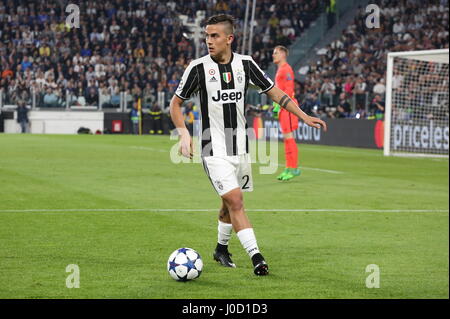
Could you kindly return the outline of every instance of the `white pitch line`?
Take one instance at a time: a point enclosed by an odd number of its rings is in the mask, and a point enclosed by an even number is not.
[[[57,212],[55,213],[62,212],[201,212],[218,211],[218,209],[153,209],[149,208],[147,209],[34,209],[12,210],[0,210],[0,213],[31,212]]]
[[[314,168],[302,166],[298,168],[302,169],[311,170],[312,170],[324,172],[334,174],[344,174],[344,172],[340,171],[330,170],[324,169]],[[279,164],[279,166],[285,166],[280,164]]]
[[[335,174],[345,174],[345,173],[341,171],[331,170],[316,168],[301,166],[299,166],[299,169],[312,170],[328,173]],[[278,164],[279,167],[285,167],[285,164]],[[262,166],[263,164],[257,163]]]
[[[267,212],[375,212],[386,213],[384,212],[393,213],[416,213],[423,212],[427,213],[434,212],[449,212],[449,210],[403,210],[399,209],[395,210],[381,209],[328,209],[277,209],[279,210],[273,209],[268,210],[262,209],[246,209],[246,211],[253,211],[258,212],[256,211]]]
[[[33,209],[11,210],[0,210],[0,213],[31,213],[48,212],[55,213],[78,212],[217,212],[219,209],[154,209],[150,208],[146,209],[141,209]],[[344,212],[381,213],[430,213],[449,212],[449,209],[419,209],[415,210],[401,209],[253,209],[249,208],[244,210],[248,212],[329,212],[336,213]]]
[[[152,147],[136,146],[131,146],[128,148],[142,150],[152,151],[168,153],[169,151],[167,150],[151,148]]]
[[[299,169],[314,170],[328,173],[335,174],[345,174],[345,173],[341,171],[331,170],[316,168],[301,166],[299,166]],[[285,167],[285,164],[278,164],[279,167]]]

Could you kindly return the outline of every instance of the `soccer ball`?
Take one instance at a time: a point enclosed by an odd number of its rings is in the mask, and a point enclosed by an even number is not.
[[[193,249],[189,248],[181,248],[174,251],[170,256],[168,260],[167,267],[168,271],[170,275],[174,280],[181,281],[186,281],[198,278],[202,272],[203,264],[200,254]]]

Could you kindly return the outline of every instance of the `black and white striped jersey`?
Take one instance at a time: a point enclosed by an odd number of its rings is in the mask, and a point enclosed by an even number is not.
[[[274,85],[273,81],[261,70],[250,56],[233,53],[229,64],[219,64],[209,55],[192,61],[186,69],[175,93],[179,98],[186,100],[193,94],[198,93],[200,99],[201,121],[201,139],[202,156],[234,156],[248,153],[248,146],[247,125],[244,112],[246,92],[249,86],[258,88],[260,94],[269,91]]]

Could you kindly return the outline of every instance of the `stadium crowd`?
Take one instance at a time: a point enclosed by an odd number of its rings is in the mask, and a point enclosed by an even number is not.
[[[65,7],[58,2],[0,0],[0,89],[6,104],[31,103],[31,91],[35,90],[38,107],[62,107],[66,105],[66,91],[69,92],[69,105],[100,105],[104,108],[114,108],[120,106],[120,92],[124,92],[129,109],[138,96],[142,98],[143,106],[157,110],[158,106],[167,106],[185,67],[195,56],[195,48],[189,32],[178,17],[180,12],[187,16],[190,23],[194,21],[197,10],[204,10],[206,17],[219,13],[228,13],[238,17],[234,50],[241,52],[244,25],[245,1],[225,1],[203,0],[166,1],[110,0],[103,2],[87,1],[80,3],[80,29],[67,26]],[[388,49],[392,51],[427,50],[448,47],[448,0],[377,0],[381,13],[380,29],[369,29],[364,25],[366,13],[362,8],[352,24],[345,29],[340,38],[318,51],[319,61],[301,69],[305,81],[296,81],[296,94],[306,112],[320,117],[363,118],[382,114],[384,107],[386,56]],[[273,47],[278,44],[288,46],[325,10],[326,2],[317,0],[307,1],[278,2],[271,0],[260,0],[256,6],[252,57],[265,70],[271,64]],[[200,56],[208,53],[203,41],[200,48]]]
[[[187,16],[190,21],[194,20],[197,10],[206,10],[206,17],[219,13],[228,13],[238,17],[235,49],[240,52],[245,12],[245,2],[236,0],[226,1],[201,0],[169,1],[108,0],[103,2],[86,1],[80,2],[80,28],[71,27],[66,24],[67,13],[59,1],[26,1],[0,0],[0,87],[7,105],[23,100],[31,104],[31,89],[36,92],[38,107],[61,107],[66,105],[66,91],[70,92],[69,105],[100,105],[104,108],[120,106],[120,92],[126,92],[127,102],[131,106],[138,96],[143,99],[143,106],[166,105],[178,85],[183,70],[195,56],[195,50],[193,42],[178,16],[179,12]],[[256,20],[254,29],[253,56],[262,68],[267,68],[271,60],[272,47],[276,44],[289,45],[324,9],[318,0],[301,0],[290,3],[264,0],[257,2],[255,13]],[[201,48],[201,55],[208,54],[204,42]]]
[[[381,117],[384,112],[384,99],[386,88],[385,72],[388,51],[405,51],[439,49],[449,47],[449,34],[448,30],[449,18],[448,0],[382,0],[373,2],[377,4],[381,10],[380,29],[370,29],[365,26],[367,13],[361,8],[360,15],[356,16],[353,23],[344,30],[341,37],[333,42],[325,48],[318,51],[320,57],[318,61],[300,70],[305,75],[306,81],[301,85],[297,84],[296,92],[305,102],[303,106],[304,110],[311,114],[322,117],[353,118]],[[350,106],[350,102],[354,103],[353,111]],[[369,106],[366,110],[365,105]]]

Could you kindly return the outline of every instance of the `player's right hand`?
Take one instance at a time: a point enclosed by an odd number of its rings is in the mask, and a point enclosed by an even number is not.
[[[192,159],[193,157],[193,150],[192,139],[190,135],[191,134],[182,134],[180,140],[179,154],[180,154],[185,157]]]
[[[309,126],[314,127],[319,129],[322,128],[325,132],[327,131],[327,127],[326,123],[322,120],[318,118],[309,116],[303,121]]]

